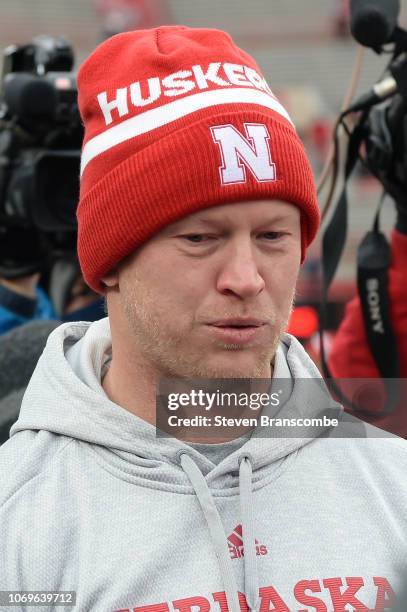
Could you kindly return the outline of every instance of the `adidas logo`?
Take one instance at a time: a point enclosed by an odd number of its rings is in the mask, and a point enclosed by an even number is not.
[[[244,550],[242,536],[242,525],[238,524],[233,531],[227,538],[230,555],[231,559],[243,557],[244,555]],[[256,555],[265,555],[269,552],[265,545],[260,545],[257,539],[255,539],[256,551]]]

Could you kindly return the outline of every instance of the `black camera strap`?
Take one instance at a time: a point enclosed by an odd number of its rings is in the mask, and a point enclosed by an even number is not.
[[[348,225],[348,210],[347,183],[358,159],[359,149],[364,136],[362,127],[357,126],[350,136],[345,171],[344,186],[335,210],[323,235],[322,244],[322,291],[319,318],[320,352],[322,369],[329,385],[343,405],[352,411],[375,418],[379,418],[393,411],[399,400],[399,363],[395,337],[391,326],[389,314],[388,269],[390,261],[390,247],[384,235],[379,232],[378,221],[380,206],[377,212],[373,231],[367,233],[358,250],[358,286],[367,338],[371,352],[381,375],[386,392],[386,402],[382,411],[369,411],[357,405],[347,397],[335,382],[326,362],[323,340],[323,333],[326,326],[326,309],[329,288],[335,275],[345,244]]]
[[[382,378],[400,378],[400,371],[396,339],[391,325],[389,311],[388,272],[391,261],[391,253],[390,246],[385,235],[379,231],[379,216],[382,203],[384,198],[381,199],[375,220],[373,230],[367,233],[358,248],[358,289],[362,310],[365,329],[370,349]]]

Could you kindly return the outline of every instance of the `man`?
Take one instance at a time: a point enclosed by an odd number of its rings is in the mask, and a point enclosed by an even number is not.
[[[0,337],[0,361],[1,365],[0,374],[0,445],[8,440],[10,428],[18,417],[23,396],[36,365],[44,349],[48,336],[61,322],[56,320],[35,320],[18,326]]]
[[[164,27],[119,35],[102,44],[83,65],[78,75],[79,103],[86,131],[82,160],[78,250],[83,274],[90,287],[106,296],[109,318],[95,323],[64,324],[52,333],[24,397],[20,418],[11,431],[11,439],[0,449],[0,590],[76,591],[76,609],[113,611],[306,610],[330,611],[390,609],[403,583],[407,546],[406,442],[367,426],[365,440],[336,434],[333,421],[317,433],[306,421],[335,407],[314,365],[295,338],[284,332],[292,306],[299,268],[319,225],[319,214],[311,169],[291,121],[265,81],[253,59],[237,47],[226,33],[214,30]],[[269,435],[254,426],[238,437],[225,427],[223,444],[204,444],[156,434],[156,399],[161,380],[217,379],[271,382],[270,402],[279,395],[281,381],[287,381],[285,395],[273,414],[303,420],[299,428]]]
[[[40,275],[36,273],[17,279],[6,279],[0,278],[0,335],[5,333],[32,320],[45,320],[54,319],[56,316],[52,303],[42,288],[38,286]]]
[[[399,356],[401,383],[399,401],[391,412],[385,415],[374,415],[382,412],[384,404],[384,385],[375,384],[365,396],[360,397],[357,404],[361,411],[359,416],[379,427],[407,439],[407,418],[405,406],[405,399],[407,375],[407,293],[404,278],[407,261],[407,213],[399,209],[396,226],[392,230],[390,239],[391,257],[388,288],[389,300],[389,316],[396,340]],[[338,331],[333,340],[329,356],[329,367],[333,376],[338,379],[381,379],[381,375],[370,349],[367,339],[362,308],[358,294],[347,303],[344,316]],[[369,410],[367,414],[362,410]]]

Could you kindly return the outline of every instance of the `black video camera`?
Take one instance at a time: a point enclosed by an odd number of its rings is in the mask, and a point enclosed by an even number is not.
[[[407,199],[406,195],[407,185],[407,32],[397,25],[400,11],[400,0],[351,0],[351,31],[356,41],[378,53],[382,53],[385,46],[389,44],[393,45],[392,58],[388,67],[388,75],[374,86],[370,92],[352,104],[351,109],[362,111],[359,133],[366,147],[366,162],[369,169],[381,182],[385,190],[395,201],[398,210],[407,215]]]
[[[344,185],[322,239],[322,274],[323,280],[320,313],[320,338],[321,362],[324,374],[328,380],[333,378],[326,363],[322,337],[326,319],[326,303],[329,290],[345,246],[348,222],[347,182],[360,159],[383,185],[383,194],[388,194],[394,199],[398,214],[396,228],[407,235],[407,31],[399,27],[400,0],[350,0],[351,26],[352,35],[362,45],[370,48],[377,53],[390,52],[391,56],[384,78],[342,112],[337,121],[335,133],[335,166],[338,165],[338,130],[341,124],[349,135]],[[364,408],[360,411],[374,419],[389,415],[399,403],[400,389],[400,368],[398,347],[390,315],[389,270],[391,259],[391,249],[385,234],[380,231],[379,216],[384,197],[382,198],[376,213],[372,229],[366,233],[359,246],[357,257],[357,285],[367,342],[372,356],[386,390],[386,403],[382,410],[370,412]],[[361,409],[344,395],[331,379],[332,388],[345,406],[357,412]],[[352,131],[343,120],[350,114],[355,114],[356,119]]]
[[[77,229],[75,213],[79,195],[80,151],[83,138],[83,128],[77,106],[76,76],[73,72],[74,57],[71,47],[62,39],[40,36],[27,45],[9,47],[5,50],[0,95],[0,277],[14,279],[43,270],[46,265],[59,257],[75,253]]]

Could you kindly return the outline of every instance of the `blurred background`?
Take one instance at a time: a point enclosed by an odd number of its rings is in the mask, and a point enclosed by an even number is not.
[[[76,59],[75,69],[102,39],[120,31],[170,23],[226,29],[239,45],[255,57],[271,87],[289,111],[311,157],[317,179],[320,174],[330,145],[333,123],[339,111],[349,83],[358,47],[349,34],[348,19],[348,0],[249,0],[208,0],[204,2],[182,0],[1,0],[0,43],[3,48],[12,43],[22,45],[41,33],[56,37],[63,36],[73,47]],[[356,249],[363,235],[371,227],[381,190],[377,181],[361,169],[351,181],[349,195],[349,231],[345,253],[330,291],[330,303],[328,311],[328,326],[334,330],[342,317],[344,305],[356,291]],[[320,255],[321,239],[313,244],[301,273],[297,303],[311,304],[319,301]],[[380,77],[389,58],[366,50],[356,95],[368,90]],[[293,323],[292,331],[298,335],[314,332],[317,325],[316,315],[311,310]],[[394,207],[388,202],[384,207],[381,218],[385,230],[390,230],[394,224]],[[407,24],[407,10],[403,7],[400,25]]]

